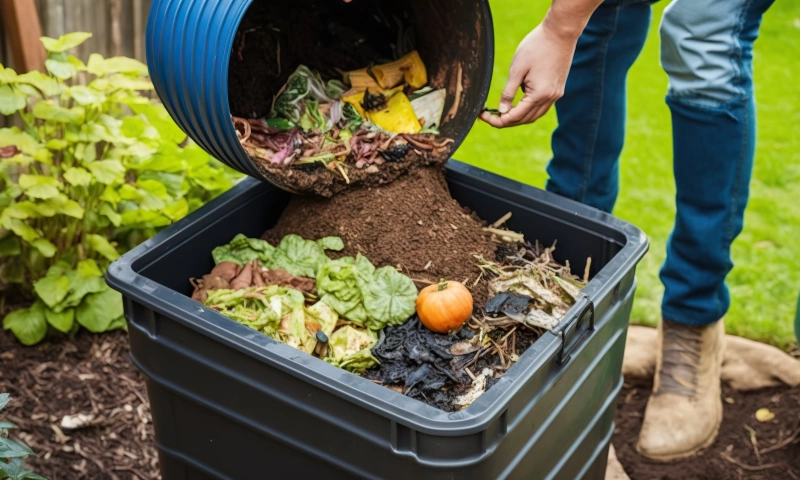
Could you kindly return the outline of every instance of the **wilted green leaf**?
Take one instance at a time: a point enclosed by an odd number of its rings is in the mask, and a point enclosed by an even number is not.
[[[0,114],[7,115],[11,115],[25,107],[27,102],[25,95],[8,85],[2,85],[0,88]]]
[[[46,276],[34,283],[34,290],[38,296],[48,307],[52,308],[64,300],[69,290],[70,282],[69,278],[65,275],[57,276]]]
[[[116,319],[123,316],[123,307],[122,296],[117,292],[107,287],[103,291],[87,295],[76,310],[76,319],[83,326],[92,332],[97,333],[107,331],[112,322]]]
[[[74,65],[66,61],[61,61],[53,59],[47,59],[45,62],[45,66],[50,73],[56,77],[63,80],[67,80],[75,76],[76,72],[76,69]]]
[[[105,95],[89,87],[77,85],[69,88],[69,95],[80,105],[102,104],[106,99]]]
[[[47,329],[47,325],[44,313],[44,305],[40,302],[36,302],[31,308],[21,309],[12,312],[5,316],[3,320],[3,326],[4,330],[10,330],[23,345],[31,346],[37,344],[45,337]],[[2,450],[3,446],[0,444],[0,456],[4,455]],[[11,458],[6,452],[5,457]],[[29,450],[27,454],[31,454]]]
[[[88,186],[91,182],[92,176],[86,169],[79,167],[71,167],[64,172],[64,177],[71,185],[78,186]]]
[[[42,37],[41,40],[45,48],[49,52],[54,52],[59,53],[64,52],[78,46],[83,43],[88,39],[92,37],[92,34],[87,32],[73,32],[60,36],[57,40],[49,37]]]
[[[58,313],[50,309],[45,309],[45,315],[46,321],[57,330],[63,333],[69,333],[73,327],[74,323],[75,309],[68,309]]]
[[[113,261],[119,258],[119,254],[116,249],[106,238],[96,234],[91,234],[86,236],[92,250],[96,251],[109,260]]]
[[[109,185],[120,183],[124,180],[125,168],[119,160],[103,160],[90,163],[88,167],[98,182]]]

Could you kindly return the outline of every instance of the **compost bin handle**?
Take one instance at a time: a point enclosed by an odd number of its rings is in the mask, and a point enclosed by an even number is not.
[[[561,366],[570,360],[573,351],[595,330],[595,309],[594,302],[585,294],[581,293],[581,296],[576,304],[576,307],[581,306],[577,315],[571,320],[565,323],[559,330],[555,332],[561,340],[561,345],[558,353],[556,359]],[[589,325],[582,333],[577,334],[583,323],[583,319],[586,315],[588,311],[589,315]],[[570,328],[574,325],[574,329]]]

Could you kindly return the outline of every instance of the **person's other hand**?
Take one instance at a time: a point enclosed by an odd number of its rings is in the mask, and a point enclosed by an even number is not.
[[[561,34],[554,29],[549,28],[545,20],[525,37],[520,44],[512,61],[507,84],[503,92],[499,106],[500,115],[494,115],[489,112],[482,112],[480,119],[497,128],[502,128],[531,123],[535,121],[546,113],[557,99],[563,95],[567,78],[575,51],[577,36]],[[516,106],[511,105],[520,87],[525,94]]]

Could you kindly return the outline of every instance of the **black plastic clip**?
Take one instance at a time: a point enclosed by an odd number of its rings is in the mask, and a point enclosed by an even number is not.
[[[593,301],[586,295],[582,293],[580,298],[575,306],[582,305],[574,320],[566,323],[555,333],[561,338],[561,344],[560,349],[556,357],[557,362],[561,365],[567,363],[570,359],[573,351],[587,338],[595,331],[595,307]],[[574,340],[570,341],[580,330],[587,312],[589,313],[589,326]],[[571,344],[567,348],[567,343]],[[568,335],[571,331],[572,335]],[[574,325],[573,329],[570,328]]]

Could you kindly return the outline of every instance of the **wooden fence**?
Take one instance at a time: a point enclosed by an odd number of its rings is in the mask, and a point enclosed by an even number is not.
[[[43,35],[56,38],[61,35],[76,31],[92,32],[93,37],[75,50],[74,54],[79,58],[86,61],[90,53],[99,53],[106,57],[122,55],[145,61],[144,36],[147,17],[152,0],[36,0]],[[0,63],[6,66],[14,67],[14,63],[8,49],[6,35],[0,24]]]

